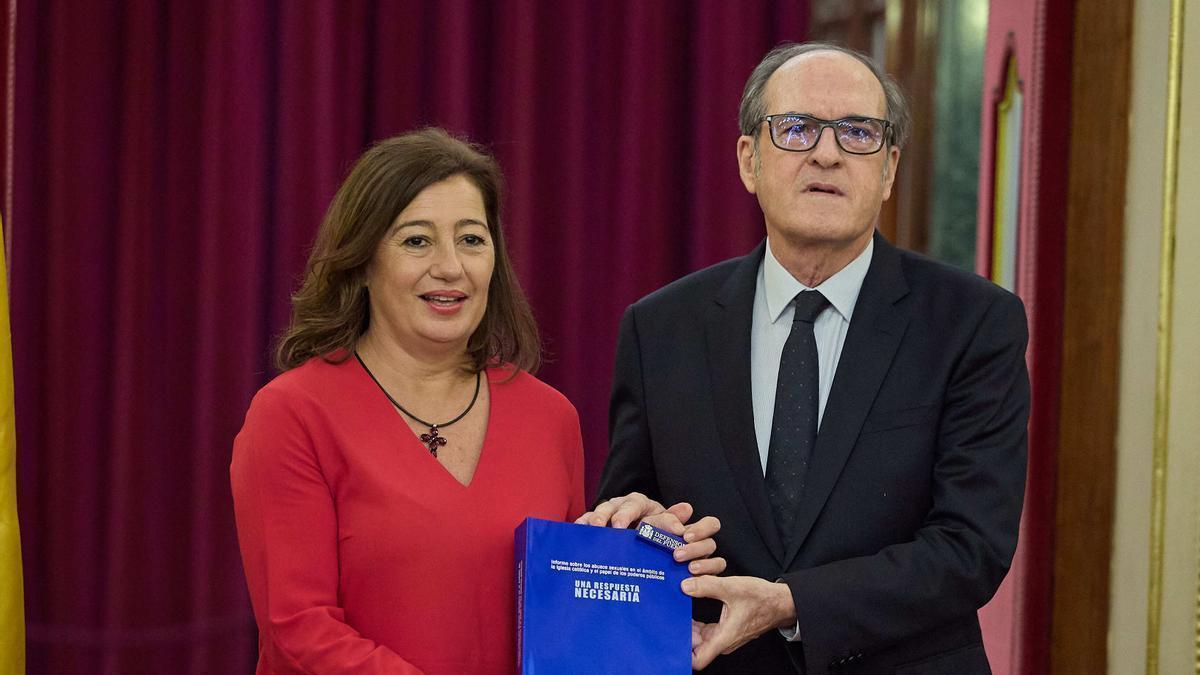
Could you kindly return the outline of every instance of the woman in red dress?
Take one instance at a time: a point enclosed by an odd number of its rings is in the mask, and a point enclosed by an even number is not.
[[[515,669],[513,574],[513,528],[526,516],[569,521],[584,512],[582,444],[576,410],[561,394],[532,376],[541,356],[536,327],[507,256],[498,217],[501,177],[494,160],[479,148],[433,128],[382,141],[361,157],[335,196],[318,234],[276,361],[284,372],[256,394],[234,446],[231,474],[240,547],[260,636],[258,673],[512,673]],[[715,525],[708,519],[691,526],[704,535],[684,553],[688,559],[712,554]],[[723,560],[698,560],[697,573],[719,573]],[[688,517],[691,509],[679,504],[663,517]]]

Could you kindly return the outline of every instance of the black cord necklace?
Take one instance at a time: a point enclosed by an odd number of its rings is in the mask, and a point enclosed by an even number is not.
[[[390,402],[402,413],[414,421],[421,425],[429,427],[429,432],[419,436],[421,442],[426,444],[430,452],[436,458],[438,454],[437,448],[446,445],[447,439],[439,434],[439,428],[449,426],[464,418],[470,411],[476,403],[480,387],[481,377],[481,371],[477,371],[474,394],[468,406],[457,416],[445,423],[431,423],[423,420],[407,410],[391,396],[367,366],[355,349],[354,355],[364,370],[380,389]]]

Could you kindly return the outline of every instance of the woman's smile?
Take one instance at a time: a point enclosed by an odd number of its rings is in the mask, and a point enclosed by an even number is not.
[[[468,295],[460,291],[444,290],[439,290],[417,296],[427,303],[430,309],[439,314],[448,316],[456,314],[463,306],[465,302],[469,299]]]

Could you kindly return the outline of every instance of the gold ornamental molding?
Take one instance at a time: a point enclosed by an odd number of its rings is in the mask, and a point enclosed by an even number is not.
[[[1151,490],[1150,566],[1147,622],[1146,675],[1158,675],[1162,611],[1166,493],[1166,473],[1168,454],[1171,357],[1175,259],[1176,208],[1181,97],[1184,0],[1171,0],[1168,57],[1167,108],[1163,173],[1162,216],[1160,243],[1160,267],[1155,388],[1152,485]],[[1200,657],[1195,666],[1200,674]]]

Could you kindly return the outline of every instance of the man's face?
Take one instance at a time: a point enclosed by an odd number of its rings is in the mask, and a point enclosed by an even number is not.
[[[757,141],[749,135],[738,138],[739,171],[746,189],[757,196],[765,219],[768,235],[781,245],[798,248],[812,245],[865,246],[873,231],[882,202],[889,198],[899,157],[899,148],[887,147],[872,155],[856,155],[844,152],[835,141],[833,129],[823,129],[816,147],[806,152],[783,151],[773,145],[767,123],[759,123]],[[800,113],[829,120],[858,116],[886,119],[886,104],[882,86],[866,66],[847,54],[824,51],[801,55],[785,63],[770,78],[764,91],[767,114]]]

